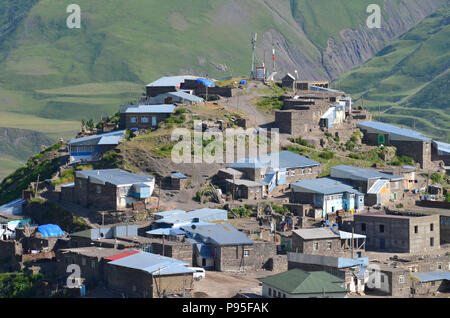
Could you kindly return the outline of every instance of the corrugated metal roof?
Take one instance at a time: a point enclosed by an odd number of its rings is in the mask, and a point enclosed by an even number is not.
[[[340,286],[345,281],[324,271],[306,272],[300,269],[296,268],[285,272],[270,276],[258,279],[263,283],[289,294],[306,294],[339,293],[347,293],[346,289]]]
[[[121,185],[136,184],[141,183],[154,182],[154,177],[146,175],[135,174],[119,169],[105,169],[103,170],[93,170],[75,171],[76,177],[86,178],[90,178],[103,183],[107,182],[116,185]]]
[[[300,192],[304,189],[317,193],[329,195],[328,194],[344,193],[346,192],[358,194],[359,192],[352,187],[352,186],[340,181],[330,178],[317,178],[319,179],[305,180],[299,181],[291,184],[291,188],[296,192]]]
[[[283,151],[275,153],[262,155],[257,157],[251,158],[244,158],[239,160],[227,166],[230,168],[264,168],[271,167],[275,169],[287,169],[296,168],[311,167],[320,165],[320,163],[303,156],[294,153],[289,151]]]
[[[186,179],[187,177],[187,176],[179,172],[175,172],[177,173],[172,173],[171,176],[172,178],[181,179]]]
[[[181,76],[170,76],[162,77],[155,81],[147,85],[147,87],[166,87],[177,86],[184,82],[187,79],[193,80],[198,79],[200,78],[196,76],[187,75],[183,75]]]
[[[340,238],[343,239],[352,239],[352,236],[355,239],[365,239],[366,237],[367,236],[359,234],[353,233],[353,234],[349,232],[341,231],[339,231]]]
[[[204,100],[203,98],[196,96],[182,91],[178,91],[176,92],[172,92],[168,93],[168,95],[177,97],[192,102],[203,102]]]
[[[204,209],[194,210],[190,212],[186,212],[181,210],[169,211],[169,214],[162,214],[166,212],[158,213],[159,216],[163,216],[163,218],[155,221],[155,223],[163,223],[175,225],[184,224],[190,224],[194,219],[198,219],[200,221],[211,221],[228,220],[228,214],[226,210],[219,209],[215,209],[203,208]]]
[[[73,139],[68,142],[68,145],[73,145],[82,143],[88,145],[96,145],[101,143],[99,142],[103,142],[100,144],[118,144],[121,140],[125,138],[125,130],[120,130],[122,131],[115,131],[103,134],[100,134]]]
[[[357,123],[357,127],[387,133],[397,136],[405,137],[413,140],[424,141],[430,141],[431,139],[427,137],[416,131],[408,129],[403,128],[380,122],[367,121],[369,122],[363,122]]]
[[[431,272],[413,273],[411,273],[411,274],[416,277],[422,282],[436,281],[441,280],[450,280],[450,272],[446,271],[435,271]]]
[[[182,261],[167,257],[155,254],[144,252],[139,252],[139,253],[125,257],[109,262],[108,264],[140,270],[145,271],[153,275],[168,275],[185,273],[189,274],[194,272],[193,270],[186,267],[188,263]]]
[[[138,251],[129,251],[131,252],[126,252],[115,255],[114,255],[110,257],[105,258],[106,260],[113,261],[126,257],[139,253]]]
[[[369,194],[378,194],[382,189],[388,182],[388,180],[382,179],[378,180],[377,180],[367,192]]]
[[[436,144],[438,151],[448,153],[450,153],[450,144],[437,141],[434,140],[433,142]]]
[[[175,105],[162,104],[160,105],[139,105],[128,107],[125,112],[126,113],[173,113],[175,109]]]
[[[318,228],[300,229],[292,231],[294,233],[306,240],[320,239],[331,238],[340,238],[340,235],[335,233],[328,227],[321,227],[323,228]]]
[[[3,213],[7,213],[12,209],[18,206],[20,206],[26,203],[26,200],[19,198],[15,200],[5,204],[1,206],[0,207],[0,212]]]
[[[343,175],[350,179],[355,180],[381,179],[395,180],[399,180],[404,179],[404,177],[390,174],[383,173],[373,169],[364,168],[345,165],[340,165],[331,168],[331,177],[338,178],[343,178]]]
[[[229,224],[215,224],[198,226],[194,225],[181,227],[182,229],[189,233],[195,239],[203,243],[221,246],[236,245],[252,245],[255,243],[248,238],[245,234],[237,230]]]

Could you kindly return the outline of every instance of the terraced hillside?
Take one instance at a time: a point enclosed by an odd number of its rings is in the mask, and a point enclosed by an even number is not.
[[[402,36],[378,53],[366,63],[339,78],[334,84],[347,92],[360,99],[358,103],[363,103],[374,113],[374,117],[386,122],[402,124],[410,127],[414,126],[419,130],[445,141],[450,142],[450,74],[449,70],[450,62],[450,7],[446,7],[433,14],[416,27]]]

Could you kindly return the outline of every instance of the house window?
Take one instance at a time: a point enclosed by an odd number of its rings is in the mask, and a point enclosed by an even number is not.
[[[93,259],[91,262],[91,266],[94,270],[95,268],[95,262]]]
[[[404,283],[404,275],[400,275],[399,278],[399,283],[402,284]]]
[[[83,256],[82,261],[82,266],[85,266],[86,264],[86,260]]]
[[[318,249],[318,244],[316,241],[313,245],[313,248],[316,252]]]
[[[434,231],[434,224],[432,224],[434,223],[430,224],[430,230],[431,232]]]
[[[379,231],[380,233],[384,233],[384,226],[385,225],[381,224],[379,226]]]
[[[268,294],[271,298],[272,294],[272,289],[270,288],[268,288]]]
[[[438,270],[442,270],[442,263],[437,263],[437,268]]]
[[[332,242],[327,242],[327,249],[330,250],[332,249]]]
[[[361,223],[361,231],[365,231],[364,232],[366,231],[366,224],[365,223]]]
[[[102,193],[102,189],[100,185],[97,185],[96,188],[96,192],[97,194],[101,194]]]
[[[418,225],[414,226],[414,233],[416,233],[417,235],[418,231],[418,226],[416,226]]]
[[[291,176],[295,176],[295,170],[292,170],[291,172]]]
[[[312,168],[309,168],[308,171],[309,174],[313,173],[312,172]]]
[[[249,257],[250,255],[250,250],[244,250],[244,257]]]
[[[432,238],[434,237],[430,238],[430,246],[433,247],[434,245],[434,238]]]
[[[131,123],[136,123],[137,122],[137,118],[135,117],[131,117],[130,120]]]
[[[148,123],[149,122],[149,118],[147,117],[142,117],[141,119],[141,123]]]
[[[380,275],[381,284],[382,283],[384,283],[384,275]]]

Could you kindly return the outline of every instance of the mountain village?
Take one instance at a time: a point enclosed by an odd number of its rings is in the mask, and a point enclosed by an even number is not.
[[[38,290],[43,296],[98,297],[236,297],[240,298],[363,297],[449,297],[450,286],[450,145],[432,139],[416,131],[377,121],[376,113],[368,113],[362,101],[355,103],[350,95],[331,87],[327,81],[300,81],[298,74],[287,74],[277,81],[258,66],[249,78],[232,78],[214,80],[206,76],[164,76],[147,85],[140,100],[120,107],[115,115],[101,119],[99,123],[85,122],[77,137],[69,141],[63,140],[30,159],[29,167],[45,171],[25,185],[9,176],[2,183],[20,191],[5,192],[0,210],[0,266],[3,273],[21,271],[40,277]],[[220,133],[230,128],[241,128],[250,134],[264,131],[269,139],[275,138],[271,128],[278,128],[279,150],[259,156],[236,157],[232,163],[172,163],[171,152],[175,143],[169,136],[174,128]],[[200,148],[207,149],[212,140],[203,139]],[[201,121],[201,127],[195,127],[195,121]]]

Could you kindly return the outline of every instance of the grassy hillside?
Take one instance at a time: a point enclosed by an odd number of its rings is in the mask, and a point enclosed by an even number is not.
[[[446,7],[431,15],[416,27],[385,48],[363,65],[344,75],[335,82],[336,87],[340,84],[342,89],[358,98],[364,98],[364,105],[374,112],[374,117],[383,121],[405,125],[410,127],[414,125],[419,130],[445,141],[450,142],[450,91],[449,87],[450,75],[449,71],[450,61],[450,8]]]
[[[9,172],[17,168],[28,160],[31,155],[40,151],[41,144],[42,145],[48,146],[52,144],[52,140],[44,134],[33,131],[13,128],[0,128],[0,180],[4,178]]]

